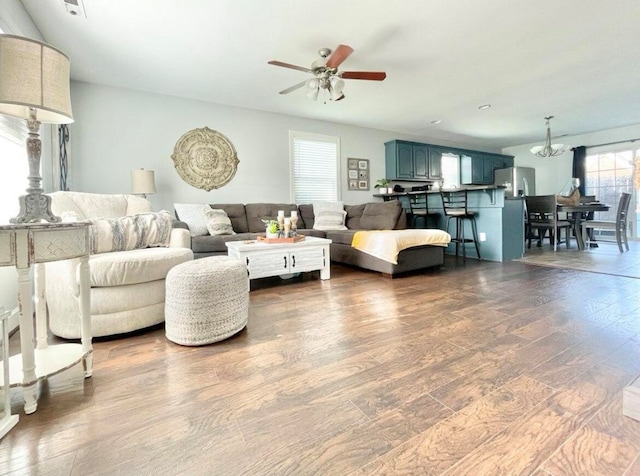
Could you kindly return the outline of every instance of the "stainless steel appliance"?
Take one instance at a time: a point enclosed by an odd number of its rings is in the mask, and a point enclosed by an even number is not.
[[[511,168],[497,169],[494,172],[494,185],[506,185],[505,197],[509,197],[528,196],[535,195],[535,169],[527,167],[509,167]]]

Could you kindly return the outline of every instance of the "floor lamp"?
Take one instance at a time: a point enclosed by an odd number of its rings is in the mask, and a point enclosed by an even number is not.
[[[70,60],[64,53],[42,42],[18,36],[1,34],[0,39],[0,114],[26,120],[29,132],[26,142],[29,167],[28,186],[26,194],[20,197],[20,210],[18,215],[10,220],[13,223],[59,222],[61,218],[54,215],[51,210],[51,198],[45,194],[41,186],[42,178],[40,174],[41,142],[39,135],[40,123],[67,124],[73,122],[70,98]]]

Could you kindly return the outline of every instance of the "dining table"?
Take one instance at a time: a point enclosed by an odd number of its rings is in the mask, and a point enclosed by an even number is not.
[[[584,216],[590,212],[609,211],[611,207],[609,205],[598,202],[592,202],[590,203],[581,203],[577,205],[558,205],[558,212],[565,212],[568,214],[573,214],[574,234],[576,238],[576,242],[579,250],[585,250],[585,242],[582,230],[582,226],[585,220]]]

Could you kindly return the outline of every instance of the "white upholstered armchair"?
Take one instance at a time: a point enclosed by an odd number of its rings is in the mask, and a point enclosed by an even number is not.
[[[188,231],[183,229],[166,229],[166,220],[156,220],[161,215],[152,213],[150,201],[137,196],[83,193],[79,192],[55,192],[51,195],[53,212],[65,220],[94,220],[91,236],[92,246],[99,252],[90,256],[90,287],[92,336],[102,336],[126,333],[164,322],[165,278],[170,269],[179,264],[193,259]],[[78,260],[68,260],[45,264],[46,294],[51,332],[56,335],[65,338],[80,338],[80,322],[75,271]],[[126,249],[126,251],[108,251],[110,242],[116,243],[116,249]],[[130,234],[126,229],[132,222],[133,226]],[[152,242],[158,238],[164,242]],[[108,230],[111,223],[114,230]],[[154,247],[142,247],[149,244]]]

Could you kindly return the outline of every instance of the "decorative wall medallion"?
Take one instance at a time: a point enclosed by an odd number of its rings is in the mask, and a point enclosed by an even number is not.
[[[219,188],[231,181],[236,172],[239,161],[236,150],[227,137],[216,131],[205,128],[191,130],[183,135],[176,144],[172,156],[175,168],[184,181],[193,186],[208,191]]]

